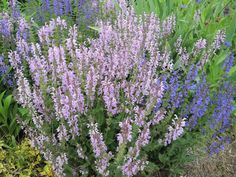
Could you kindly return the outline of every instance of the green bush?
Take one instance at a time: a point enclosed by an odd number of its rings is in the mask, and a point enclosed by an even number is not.
[[[48,177],[52,177],[54,176],[52,170],[51,165],[49,162],[43,161],[45,160],[41,158],[39,151],[36,150],[32,148],[30,144],[28,139],[24,139],[20,144],[12,148],[8,146],[3,142],[5,141],[0,141],[0,176],[7,177],[17,177],[15,176],[24,177],[31,177],[35,176],[36,177],[43,176]]]

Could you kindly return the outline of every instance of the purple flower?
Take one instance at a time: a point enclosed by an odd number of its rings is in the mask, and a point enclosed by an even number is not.
[[[204,116],[209,106],[209,87],[204,78],[197,84],[198,67],[194,65],[190,66],[184,81],[181,69],[171,72],[167,70],[160,73],[158,69],[171,63],[171,53],[163,47],[162,43],[173,30],[173,19],[169,19],[171,26],[167,20],[161,25],[160,20],[153,14],[146,14],[141,17],[135,15],[134,11],[127,9],[126,13],[119,13],[114,24],[105,20],[99,23],[99,34],[96,38],[90,39],[85,43],[78,44],[78,31],[76,25],[68,29],[66,22],[59,17],[46,24],[39,31],[39,43],[30,45],[23,39],[17,43],[17,50],[10,53],[9,58],[12,65],[16,71],[17,89],[16,99],[23,107],[27,107],[32,115],[34,125],[30,127],[39,135],[44,133],[48,136],[43,137],[34,144],[41,149],[50,149],[52,154],[45,153],[54,164],[56,174],[63,175],[64,165],[66,161],[66,156],[60,155],[66,152],[69,158],[71,154],[68,149],[73,148],[84,161],[93,159],[88,168],[95,168],[94,175],[111,176],[109,168],[118,167],[113,163],[117,160],[123,175],[134,176],[144,169],[147,163],[142,151],[151,141],[151,131],[154,126],[162,122],[169,127],[164,137],[164,144],[168,145],[182,135],[186,126],[185,116],[176,117],[170,125],[164,120],[167,111],[182,112],[181,108],[185,100],[189,100],[186,112],[189,118],[190,125],[194,127],[200,118]],[[110,139],[109,125],[115,125],[117,134],[113,138],[117,139],[118,153],[115,159],[106,144]],[[76,147],[69,143],[64,146],[63,141],[76,142],[88,138],[89,135],[90,144],[83,142]],[[62,35],[61,44],[54,44],[53,37],[60,34],[62,29],[66,36]],[[25,70],[23,63],[27,63],[30,69],[31,83],[26,79]],[[97,121],[100,111],[104,116],[104,124],[98,126]],[[181,47],[182,43],[177,50],[179,54],[188,56],[187,49]],[[198,49],[205,48],[200,43]],[[223,128],[229,123],[225,120]],[[78,168],[81,168],[81,162],[78,162]],[[80,1],[81,4],[89,2]],[[26,124],[21,124],[27,129]],[[69,164],[73,159],[68,159]],[[165,91],[166,99],[163,99]],[[89,124],[88,128],[83,126]],[[58,148],[61,152],[54,150]],[[32,140],[36,139],[31,135]],[[166,105],[170,106],[163,109]],[[65,9],[63,5],[63,14]]]
[[[69,139],[68,133],[67,132],[67,128],[63,125],[61,125],[57,128],[58,136],[59,141],[68,141]]]
[[[221,45],[225,42],[225,36],[226,38],[225,31],[221,30],[218,30],[215,38],[213,44],[213,46],[212,46],[214,50],[220,49]]]
[[[77,26],[75,25],[72,27],[70,27],[69,32],[69,37],[66,41],[66,45],[67,49],[70,53],[71,57],[75,57],[75,50],[77,47],[77,39],[78,33]]]
[[[175,44],[177,54],[178,54],[183,65],[187,65],[189,61],[189,53],[188,53],[186,48],[182,46],[182,36],[179,36]]]
[[[20,17],[20,11],[18,5],[18,1],[16,0],[10,0],[9,3],[10,8],[11,12],[11,15],[13,19],[16,19]]]
[[[50,24],[46,24],[38,30],[38,34],[40,42],[43,43],[49,44],[49,43],[53,41],[53,40],[49,39],[54,36],[52,35],[54,34],[56,29],[62,30],[67,28],[67,24],[65,20],[60,18],[60,17],[55,18],[57,19],[53,19],[48,23]]]
[[[134,109],[135,115],[135,119],[134,123],[138,126],[140,127],[144,125],[145,123],[145,119],[146,115],[145,114],[145,110],[141,108],[138,106],[137,105]]]
[[[113,115],[117,114],[119,110],[118,109],[118,102],[119,104],[117,97],[117,89],[116,89],[114,84],[112,82],[108,81],[104,81],[103,84],[103,99],[105,103],[107,110],[107,111]]]
[[[181,88],[180,86],[180,82],[178,74],[178,72],[174,71],[176,72],[173,72],[171,77],[170,78],[169,85],[168,85],[170,93],[170,96],[169,101],[171,105],[170,106],[174,108],[179,108],[183,101],[183,92],[179,89]]]
[[[16,71],[18,75],[17,82],[17,87],[18,85],[17,92],[17,102],[23,106],[24,107],[28,107],[26,106],[32,105],[32,94],[29,82],[28,81],[24,76],[21,70],[18,70]]]
[[[95,98],[96,86],[97,86],[98,76],[96,72],[94,67],[92,65],[90,69],[88,72],[86,82],[86,95],[89,97],[89,101],[93,102]]]
[[[199,39],[195,44],[195,46],[198,50],[206,48],[206,43],[207,45],[206,39]]]
[[[234,104],[234,98],[233,96],[235,87],[228,81],[225,81],[221,86],[213,102],[215,106],[212,116],[209,122],[208,122],[210,126],[211,129],[214,129],[221,133],[222,133],[227,129],[230,127],[231,123],[231,117],[230,117],[233,110],[235,109]]]
[[[196,91],[192,101],[188,107],[187,105],[187,110],[191,115],[187,123],[188,127],[189,125],[190,129],[193,129],[197,124],[199,119],[203,117],[203,116],[207,110],[209,103],[210,105],[210,101],[209,88],[208,83],[207,83],[205,78],[203,78],[201,82],[196,86]]]
[[[193,65],[190,66],[187,76],[182,87],[185,98],[187,96],[189,91],[192,90],[192,91],[196,89],[195,88],[196,86],[194,82],[196,78],[198,75],[198,66],[193,64]]]
[[[68,163],[68,159],[65,153],[62,154],[56,157],[55,161],[54,159],[55,162],[53,164],[53,169],[56,175],[61,177],[65,176],[64,170],[64,166]]]
[[[157,124],[162,120],[165,118],[166,111],[160,110],[158,110],[155,114],[152,121],[151,120],[152,124],[152,125],[156,125]]]
[[[162,98],[164,96],[164,92],[168,91],[169,87],[168,88],[167,77],[166,75],[162,75],[157,81],[157,85],[160,85],[162,82],[163,87],[162,90],[163,88],[163,93]],[[162,99],[158,99],[153,111],[154,111],[155,114],[159,109],[162,103]]]
[[[63,1],[62,0],[58,0],[58,8],[59,6],[58,16],[62,16],[64,14],[64,10],[63,7],[64,9],[63,5]]]
[[[18,69],[20,64],[22,60],[19,54],[15,51],[14,52],[10,52],[8,56],[11,66],[15,69]]]
[[[88,124],[89,130],[89,132],[91,144],[92,145],[95,156],[95,157],[99,157],[103,155],[107,150],[107,146],[106,146],[104,141],[103,139],[103,135],[98,131],[98,127],[97,123],[93,124],[93,123],[89,125]]]
[[[231,47],[232,45],[232,43],[227,41],[223,44],[227,47]]]
[[[227,72],[229,72],[232,67],[234,66],[235,58],[234,53],[230,53],[232,54],[226,58],[224,64],[223,65],[223,69]]]
[[[178,118],[176,114],[175,117],[172,121],[172,126],[171,124],[168,128],[168,132],[165,134],[164,145],[167,146],[169,144],[171,144],[171,142],[176,140],[178,138],[184,133],[184,129],[182,129],[186,126],[185,122],[186,118]]]
[[[5,64],[4,59],[4,58],[1,54],[0,57],[0,82],[3,82],[4,85],[11,87],[13,86],[13,80],[10,74],[9,73],[10,68],[9,66]]]
[[[150,131],[150,123],[146,123],[146,125],[144,125],[144,127],[142,131],[141,130],[139,131],[140,133],[137,140],[135,144],[136,146],[134,147],[140,150],[141,150],[141,148],[147,145],[148,144],[149,144],[151,136]]]
[[[163,36],[165,36],[169,35],[174,31],[176,24],[176,17],[174,16],[170,16],[168,17],[163,21],[162,26],[162,30]]]
[[[0,19],[0,35],[2,35],[4,37],[8,38],[10,37],[13,30],[13,25],[11,21],[9,16],[7,15],[9,14],[4,13],[0,13],[0,14],[2,17]]]
[[[170,58],[170,53],[171,55],[170,50],[169,52],[166,48],[165,51],[161,57],[162,57],[163,63],[162,68],[163,70],[167,70],[172,71],[173,69],[173,62]]]
[[[150,134],[150,123],[149,123],[145,125],[142,130],[139,131],[139,135],[136,142],[135,143],[135,147],[130,147],[126,158],[126,162],[121,166],[121,168],[123,175],[130,177],[136,175],[138,172],[143,170],[148,163],[146,160],[142,160],[138,159],[141,149],[149,143],[151,137]]]
[[[108,176],[109,174],[109,170],[107,169],[109,166],[109,161],[112,156],[111,152],[107,153],[107,147],[104,142],[102,134],[98,131],[97,124],[91,123],[92,124],[88,125],[89,129],[89,132],[91,144],[93,148],[93,152],[94,152],[96,159],[96,163],[95,161],[97,171],[102,175],[104,176]]]
[[[42,0],[42,10],[45,12],[50,12],[51,8],[50,0]]]
[[[226,136],[227,137],[220,137],[216,140],[212,142],[208,148],[209,154],[211,156],[215,154],[217,154],[221,151],[225,149],[225,145],[230,144],[231,140],[231,138]]]
[[[18,22],[18,26],[16,34],[16,38],[19,40],[21,38],[25,40],[26,41],[28,40],[30,36],[28,35],[30,34],[29,30],[29,26],[25,19],[23,18],[19,18],[17,22]]]
[[[120,145],[124,143],[131,142],[132,138],[132,120],[129,118],[126,119],[122,122],[119,123],[119,127],[121,128],[120,133],[117,134],[117,137],[119,144]]]
[[[54,14],[57,16],[59,16],[60,13],[59,8],[59,4],[58,0],[53,0],[53,4]]]
[[[71,0],[64,0],[65,8],[65,14],[71,14],[72,12],[72,4]]]
[[[148,163],[148,162],[141,160],[135,160],[131,158],[129,158],[127,162],[121,167],[122,173],[124,175],[128,177],[131,177],[137,175],[139,171],[144,169],[145,165],[149,164]]]

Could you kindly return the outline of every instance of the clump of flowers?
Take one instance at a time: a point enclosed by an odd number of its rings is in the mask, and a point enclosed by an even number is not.
[[[4,83],[2,84],[10,87],[14,86],[13,85],[13,82],[11,74],[8,72],[10,72],[10,68],[9,66],[5,64],[4,59],[4,57],[0,55],[0,82]]]
[[[17,101],[23,106],[28,108],[32,117],[34,123],[33,127],[27,130],[30,137],[34,145],[45,155],[47,159],[53,161],[55,171],[59,177],[64,175],[62,166],[66,165],[71,157],[66,150],[70,143],[77,145],[81,141],[89,135],[90,139],[90,144],[85,145],[92,149],[95,161],[96,171],[104,176],[109,176],[110,159],[117,159],[116,153],[109,150],[107,135],[112,132],[115,135],[111,138],[118,141],[118,155],[123,148],[123,153],[128,157],[119,159],[119,166],[124,170],[126,165],[136,168],[135,164],[142,165],[132,175],[136,174],[144,167],[147,162],[141,155],[142,148],[148,143],[151,137],[150,130],[154,118],[152,112],[155,105],[160,102],[164,91],[164,86],[162,82],[158,82],[159,78],[155,71],[158,65],[162,65],[162,61],[157,58],[159,53],[158,48],[159,42],[162,37],[161,27],[159,19],[153,14],[149,15],[145,15],[145,20],[150,22],[146,24],[141,23],[142,18],[135,15],[133,11],[126,11],[131,15],[126,15],[120,14],[118,19],[113,26],[108,22],[102,22],[100,25],[101,30],[99,38],[89,40],[89,48],[84,45],[78,45],[77,40],[77,30],[76,26],[68,27],[65,21],[59,18],[42,27],[39,31],[40,44],[29,44],[25,43],[25,47],[20,50],[9,53],[11,63],[16,72],[17,80]],[[70,31],[65,43],[56,44],[53,40],[58,30],[61,34],[69,29]],[[27,78],[23,73],[22,62],[25,58],[26,57],[32,78]],[[104,110],[105,117],[100,117],[92,112],[97,109],[98,102]],[[79,152],[86,156],[90,155],[82,144]],[[150,52],[148,57],[142,57],[146,51]],[[116,127],[113,131],[109,128],[113,123]],[[100,118],[104,119],[102,124],[98,124]],[[88,127],[82,124],[87,123]],[[104,126],[106,131],[102,131]],[[136,127],[133,132],[132,127]],[[55,152],[55,148],[60,149]],[[84,158],[85,162],[89,158]],[[115,122],[111,121],[116,118]],[[53,125],[53,129],[49,128]]]
[[[164,143],[166,147],[169,144],[171,144],[171,142],[177,139],[177,138],[183,134],[184,130],[183,128],[185,127],[185,122],[186,118],[180,119],[175,114],[175,119],[173,119],[172,126],[171,124],[168,128],[168,132],[165,134],[165,138]]]
[[[0,35],[5,38],[7,38],[11,36],[12,28],[13,30],[13,25],[10,19],[10,16],[6,13],[0,13],[1,16],[0,21]]]
[[[19,104],[28,109],[32,119],[32,124],[20,119],[19,121],[24,128],[32,143],[44,156],[46,160],[50,160],[53,164],[53,168],[57,176],[65,176],[65,167],[76,174],[98,174],[106,177],[112,174],[122,174],[126,176],[134,176],[145,170],[149,163],[149,154],[143,150],[155,139],[164,139],[164,142],[158,141],[161,147],[169,146],[183,135],[186,127],[194,128],[200,119],[205,115],[206,107],[209,103],[208,92],[208,86],[204,78],[200,83],[196,79],[198,72],[198,66],[192,65],[184,83],[180,81],[181,76],[178,71],[173,71],[173,62],[170,52],[167,48],[163,48],[163,44],[174,31],[175,23],[175,16],[170,16],[162,22],[153,14],[136,15],[133,10],[126,7],[120,3],[122,11],[118,13],[117,19],[112,23],[108,21],[100,21],[99,26],[99,36],[95,39],[89,39],[83,44],[78,44],[78,27],[68,25],[65,20],[59,17],[45,24],[38,32],[39,43],[29,43],[24,39],[24,35],[20,35],[20,39],[16,50],[9,53],[9,57],[11,64],[14,69],[17,82],[17,89],[15,97]],[[190,57],[194,52],[200,55],[205,48],[207,43],[205,39],[200,39],[193,47],[193,51],[189,54],[182,44],[183,39],[179,38],[176,44],[177,52],[183,65],[189,66]],[[221,32],[213,43],[216,50],[223,42],[223,36]],[[190,97],[190,107],[184,110],[184,101]],[[155,130],[159,125],[163,125],[161,133],[156,136]],[[25,74],[28,67],[30,75]],[[205,93],[204,98],[200,97],[201,93]],[[219,101],[219,108],[223,102]]]
[[[79,27],[88,26],[95,23],[99,14],[100,8],[100,1],[96,0],[43,0],[39,3],[30,0],[28,3],[29,8],[28,6],[26,13],[31,13],[38,12],[33,17],[35,21],[42,24],[49,21],[51,18],[60,17],[65,17],[69,20],[67,21],[72,21],[77,24],[78,24]]]

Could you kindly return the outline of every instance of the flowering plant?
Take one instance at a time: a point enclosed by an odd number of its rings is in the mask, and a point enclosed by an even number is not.
[[[89,39],[82,44],[78,44],[78,35],[77,26],[68,26],[65,20],[59,17],[45,24],[38,32],[39,43],[30,44],[22,38],[17,45],[17,50],[9,53],[10,62],[14,69],[17,82],[17,93],[15,97],[19,104],[28,109],[33,121],[29,123],[22,119],[18,119],[32,143],[43,154],[46,160],[52,161],[54,171],[57,176],[63,176],[67,174],[91,176],[95,174],[105,176],[134,176],[140,173],[145,173],[147,168],[164,160],[161,156],[152,158],[151,153],[166,153],[173,143],[182,137],[186,137],[184,129],[191,130],[196,127],[201,119],[215,111],[212,115],[212,122],[216,121],[217,126],[221,127],[222,123],[216,118],[218,106],[222,108],[223,100],[218,100],[217,106],[207,110],[211,105],[210,87],[203,74],[201,81],[197,80],[198,72],[207,62],[211,54],[215,53],[224,42],[224,33],[220,31],[209,50],[203,51],[206,57],[196,65],[191,66],[187,75],[181,73],[181,68],[176,65],[175,60],[171,60],[171,53],[165,45],[174,30],[175,24],[175,16],[171,16],[162,22],[153,14],[138,16],[133,11],[120,3],[121,9],[114,23],[102,20],[99,24],[99,36],[95,39]],[[183,48],[179,39],[175,45],[182,65],[188,68],[191,61],[189,56],[201,54],[206,45],[206,41],[201,39],[193,46],[193,50],[190,54]],[[227,91],[223,90],[220,94],[229,100],[227,108],[231,113],[233,101]],[[228,128],[228,122],[224,122],[222,127]],[[202,124],[207,127],[206,118]],[[153,171],[147,173],[151,174],[157,170],[152,168]],[[211,128],[219,130],[215,125]],[[30,75],[26,74],[29,68]],[[225,89],[232,88],[226,86]],[[226,114],[229,119],[230,114]]]

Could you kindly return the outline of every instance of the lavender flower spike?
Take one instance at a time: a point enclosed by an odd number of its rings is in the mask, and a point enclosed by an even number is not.
[[[195,47],[198,49],[204,49],[205,48],[207,43],[206,40],[207,39],[201,39],[203,38],[200,39],[196,42]]]
[[[185,122],[186,118],[178,118],[176,114],[174,120],[173,118],[172,126],[170,126],[168,127],[168,131],[165,135],[164,145],[166,146],[172,142],[173,141],[174,141],[184,133]]]
[[[90,129],[89,132],[91,144],[92,145],[94,154],[95,154],[96,162],[95,161],[97,171],[103,176],[108,176],[109,174],[109,173],[108,169],[107,169],[109,165],[109,161],[112,156],[111,152],[107,153],[107,147],[104,142],[102,134],[98,131],[98,127],[97,123],[91,123],[92,124],[88,125],[89,129]]]
[[[216,36],[212,45],[213,49],[216,50],[220,49],[221,45],[225,42],[225,38],[226,36],[225,31],[221,30],[219,30],[216,35]]]
[[[120,133],[118,133],[117,137],[119,144],[120,145],[124,143],[131,142],[132,138],[132,124],[131,126],[132,120],[129,118],[128,118],[122,122],[119,123],[119,126],[121,129]]]

